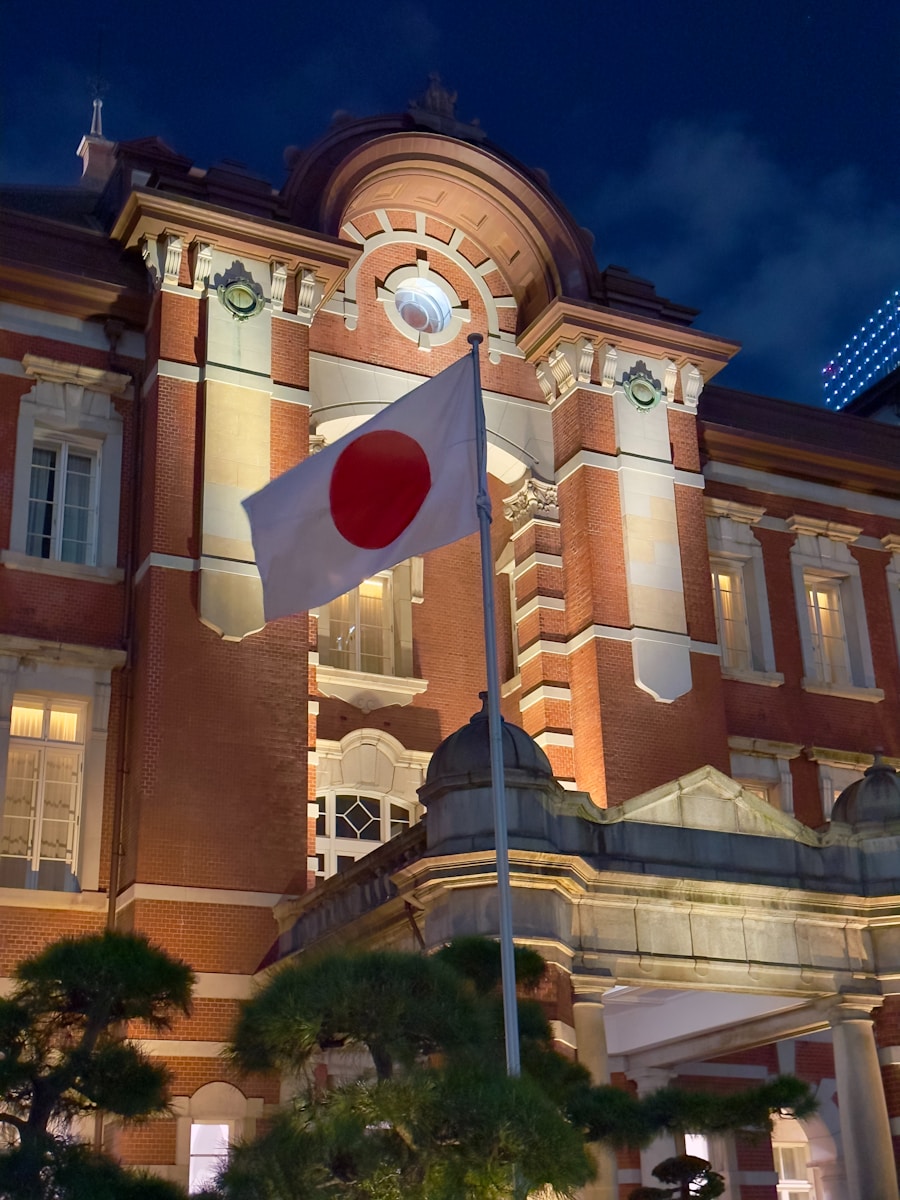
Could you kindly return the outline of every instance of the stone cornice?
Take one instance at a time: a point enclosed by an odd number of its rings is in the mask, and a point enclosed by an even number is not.
[[[21,361],[26,376],[41,381],[74,385],[111,396],[123,396],[130,388],[132,381],[130,375],[51,359],[27,353]]]
[[[597,306],[564,297],[553,301],[519,338],[518,343],[528,360],[536,363],[550,355],[560,342],[580,344],[585,337],[597,345],[605,343],[629,352],[653,358],[672,359],[677,366],[695,365],[707,382],[740,350],[739,344],[685,327]]]
[[[323,300],[327,299],[341,284],[347,272],[362,254],[362,248],[352,243],[302,230],[267,218],[257,218],[164,192],[137,189],[129,195],[110,235],[127,248],[137,247],[145,238],[178,238],[186,247],[195,242],[214,245],[220,250],[282,265],[288,273],[311,269],[323,283]]]
[[[748,505],[707,495],[704,499],[704,507],[705,515],[709,517],[725,517],[745,525],[756,525],[761,519],[766,511],[764,507]]]
[[[125,666],[126,654],[124,650],[89,645],[54,642],[8,634],[0,634],[0,654],[12,656],[25,661],[32,660],[76,666],[86,666],[109,670]]]
[[[856,541],[862,535],[862,528],[799,514],[794,514],[786,519],[786,526],[790,532],[809,536],[822,537],[835,542],[850,544]]]

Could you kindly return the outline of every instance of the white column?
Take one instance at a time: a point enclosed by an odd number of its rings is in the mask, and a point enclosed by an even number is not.
[[[575,984],[575,1001],[573,1005],[573,1014],[578,1062],[587,1068],[595,1085],[610,1084],[610,1078],[602,998],[602,992],[583,991]],[[590,1148],[597,1165],[597,1178],[581,1191],[582,1200],[618,1200],[618,1176],[615,1150],[599,1143],[593,1143]]]
[[[847,1183],[847,1200],[900,1200],[886,1103],[883,1089],[870,1006],[861,998],[855,1002],[848,999],[838,1005],[829,1018],[833,1033],[833,1044],[842,1144]]]
[[[661,1187],[658,1179],[651,1172],[662,1161],[682,1153],[684,1149],[684,1139],[671,1132],[661,1132],[649,1145],[640,1151],[642,1185],[646,1187]],[[658,1068],[645,1068],[629,1073],[629,1077],[634,1081],[640,1098],[669,1085],[672,1076],[669,1071]]]
[[[2,812],[5,792],[11,721],[11,710],[17,683],[19,664],[18,657],[10,655],[0,655],[0,816]]]

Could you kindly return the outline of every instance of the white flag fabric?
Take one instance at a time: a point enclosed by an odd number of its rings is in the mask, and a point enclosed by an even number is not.
[[[475,385],[472,360],[468,355],[375,415],[371,420],[288,471],[243,502],[250,521],[253,544],[263,586],[265,618],[271,620],[323,605],[353,589],[363,580],[406,559],[453,542],[477,530],[477,474]]]

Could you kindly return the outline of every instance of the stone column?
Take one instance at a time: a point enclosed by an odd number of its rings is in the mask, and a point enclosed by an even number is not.
[[[640,1151],[641,1165],[641,1182],[644,1187],[660,1186],[659,1181],[652,1173],[654,1167],[664,1160],[684,1152],[684,1137],[670,1132],[662,1132],[649,1145]],[[668,1085],[671,1080],[671,1073],[661,1068],[645,1068],[630,1073],[630,1077],[637,1086],[638,1094],[641,1098]]]
[[[900,1200],[892,1147],[891,1134],[874,1033],[874,1020],[869,1003],[862,998],[856,1001],[846,1000],[839,1004],[830,1016],[832,1030],[842,1145],[847,1181],[847,1200]]]
[[[573,1019],[576,1037],[577,1060],[590,1071],[592,1083],[599,1085],[610,1083],[605,1026],[603,1013],[602,992],[582,990],[576,986],[573,1007]],[[618,1177],[615,1150],[595,1142],[590,1148],[597,1165],[597,1175],[594,1181],[586,1186],[581,1193],[583,1200],[618,1200]]]

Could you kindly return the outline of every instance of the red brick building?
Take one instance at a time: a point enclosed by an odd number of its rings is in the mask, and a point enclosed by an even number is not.
[[[397,834],[414,846],[425,770],[436,746],[471,717],[484,677],[476,539],[400,564],[318,612],[265,625],[242,498],[461,356],[468,331],[482,333],[504,712],[542,747],[562,788],[627,822],[662,825],[688,838],[727,830],[728,856],[761,844],[856,847],[866,831],[849,819],[825,830],[835,798],[882,753],[890,767],[900,762],[900,429],[721,388],[713,380],[739,346],[695,327],[695,315],[620,268],[599,269],[587,237],[540,178],[455,119],[447,96],[434,88],[406,114],[336,124],[294,162],[280,191],[229,162],[201,170],[156,139],[114,145],[95,133],[83,139],[84,178],[76,189],[6,189],[0,285],[0,778],[5,777],[0,869],[1,974],[50,938],[104,927],[142,930],[195,967],[199,981],[193,1017],[151,1046],[175,1071],[176,1117],[108,1137],[123,1158],[185,1182],[202,1169],[204,1125],[244,1134],[280,1099],[277,1082],[233,1078],[218,1057],[239,1003],[270,947],[371,869],[354,861]],[[706,1146],[726,1172],[732,1199],[896,1200],[896,1179],[860,1190],[891,1159],[890,1133],[900,1134],[900,943],[893,931],[899,888],[853,865],[844,891],[776,880],[748,862],[739,878],[713,862],[659,869],[657,934],[595,971],[582,932],[533,935],[556,971],[552,1003],[560,1039],[595,1069],[644,1089],[671,1078],[728,1089],[788,1069],[820,1086],[821,1113],[807,1130],[783,1121],[772,1146]],[[831,1029],[851,1027],[854,1060],[881,1065],[885,1091],[841,1105]],[[624,1197],[653,1163],[623,1156],[595,1194]],[[728,950],[736,930],[716,924],[728,904],[742,906],[741,950]],[[404,942],[389,917],[358,935]],[[421,899],[429,945],[440,941],[442,924]],[[523,920],[531,903],[524,856],[517,883]],[[874,841],[883,855],[897,844],[884,820]],[[861,1126],[874,1132],[864,1154],[847,1146]],[[397,896],[419,869],[398,864]],[[597,888],[619,884],[598,868]]]

